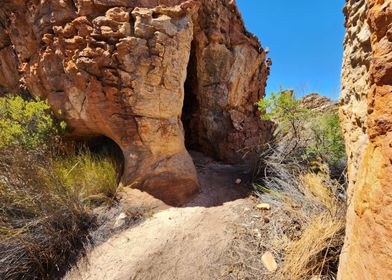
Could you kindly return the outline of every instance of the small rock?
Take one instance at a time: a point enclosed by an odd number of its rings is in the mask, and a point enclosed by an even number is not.
[[[237,178],[235,182],[237,185],[241,184],[242,180],[239,178],[238,179]]]
[[[270,210],[271,208],[270,204],[266,203],[261,203],[257,205],[256,208],[260,210]]]
[[[270,222],[270,218],[267,216],[266,216],[263,218],[264,222],[265,223],[269,223]]]
[[[263,264],[268,271],[270,272],[274,272],[276,271],[278,267],[274,257],[272,253],[268,251],[262,256],[262,260]]]
[[[301,208],[301,205],[294,203],[291,205],[293,209],[297,209]]]
[[[115,223],[113,227],[114,228],[118,228],[124,225],[126,220],[127,216],[125,213],[121,213],[116,219]]]
[[[260,240],[261,236],[261,233],[259,229],[254,229],[254,232],[258,239],[259,238]]]

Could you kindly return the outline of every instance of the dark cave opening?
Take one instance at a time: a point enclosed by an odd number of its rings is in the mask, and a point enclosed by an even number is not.
[[[105,157],[111,159],[115,167],[117,174],[117,182],[119,183],[124,172],[124,161],[125,161],[123,153],[121,149],[117,143],[111,139],[105,136],[101,136],[93,138],[86,140],[82,145],[92,153],[98,156]]]
[[[196,57],[195,52],[194,42],[192,42],[190,57],[187,69],[187,77],[184,86],[185,93],[184,94],[184,100],[181,118],[184,130],[185,144],[187,150],[201,151],[200,143],[199,139],[200,127],[200,122],[199,118],[200,112],[200,108],[199,101],[197,97],[198,80],[197,77],[197,61]]]

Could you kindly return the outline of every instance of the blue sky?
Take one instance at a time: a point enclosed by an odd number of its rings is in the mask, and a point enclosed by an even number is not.
[[[267,93],[279,90],[280,84],[284,88],[292,88],[296,90],[296,95],[301,96],[314,91],[338,100],[340,88],[340,74],[342,62],[344,29],[344,19],[342,11],[344,4],[344,0],[264,0],[236,0],[248,30],[256,35],[264,48],[268,47],[270,51],[269,55],[273,62],[268,83]]]

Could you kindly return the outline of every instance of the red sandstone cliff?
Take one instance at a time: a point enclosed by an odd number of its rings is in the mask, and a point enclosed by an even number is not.
[[[89,138],[105,136],[115,141],[124,153],[125,162],[124,183],[130,183],[172,204],[181,204],[198,190],[198,181],[193,163],[185,147],[184,134],[188,146],[229,162],[238,162],[246,152],[244,148],[255,148],[268,139],[269,129],[257,116],[254,103],[263,96],[270,63],[256,38],[247,32],[234,1],[202,0],[197,1],[111,0],[3,0],[0,9],[0,93],[13,92],[27,92],[34,96],[48,99],[56,113],[67,121],[71,129],[70,135],[74,138]]]
[[[392,169],[392,1],[385,0],[348,1],[345,9],[347,33],[345,43],[345,59],[342,77],[341,117],[346,138],[347,149],[349,153],[349,207],[347,217],[347,229],[345,245],[342,253],[338,279],[349,280],[392,279],[392,187],[391,183]]]

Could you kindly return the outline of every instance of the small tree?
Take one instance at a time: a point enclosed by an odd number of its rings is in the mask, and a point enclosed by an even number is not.
[[[299,157],[305,160],[318,159],[332,166],[345,158],[345,149],[343,137],[340,129],[340,125],[338,113],[332,110],[325,112],[318,112],[309,110],[302,105],[301,100],[297,99],[292,91],[282,91],[278,93],[272,93],[270,97],[262,100],[257,103],[258,109],[265,113],[260,117],[265,120],[273,120],[277,125],[278,131],[284,131],[286,137],[277,136],[276,141],[280,142],[281,146],[286,148],[279,148],[284,153],[281,158],[292,157]]]
[[[329,111],[319,116],[314,118],[315,121],[311,123],[310,128],[312,132],[312,138],[313,140],[307,148],[306,152],[308,156],[315,155],[332,164],[336,164],[340,160],[346,156],[344,141],[343,135],[340,128],[340,122],[339,117],[337,112]]]
[[[272,92],[269,98],[264,99],[260,100],[257,104],[259,110],[265,113],[260,117],[265,120],[271,120],[279,124],[279,128],[287,132],[293,132],[295,138],[300,138],[301,134],[301,129],[303,126],[305,121],[309,115],[309,110],[301,106],[300,100],[297,100],[293,92],[291,91],[281,91],[277,93]]]
[[[36,100],[28,101],[19,96],[13,97],[9,96],[0,98],[0,148],[14,145],[29,149],[34,149],[40,147],[45,147],[49,140],[51,138],[64,131],[66,126],[65,122],[57,122],[50,110],[50,105],[45,101]]]

